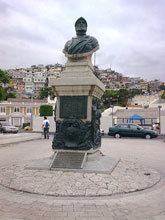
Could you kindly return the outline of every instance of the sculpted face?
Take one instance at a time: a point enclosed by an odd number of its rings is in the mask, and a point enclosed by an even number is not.
[[[82,35],[86,34],[87,28],[87,26],[84,20],[82,19],[80,19],[76,24],[75,28],[76,30],[77,35]]]
[[[66,42],[65,46],[63,51],[64,53],[67,57],[71,57],[72,55],[79,54],[79,55],[91,52],[91,54],[99,48],[98,40],[93,37],[88,35],[86,35],[87,29],[87,25],[88,27],[87,21],[82,17],[80,17],[75,23],[76,37],[72,37],[72,39]],[[85,56],[84,54],[83,56]]]

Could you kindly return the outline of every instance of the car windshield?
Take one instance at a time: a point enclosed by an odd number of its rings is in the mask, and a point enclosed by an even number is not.
[[[12,126],[12,124],[8,122],[0,122],[1,125],[4,126]]]

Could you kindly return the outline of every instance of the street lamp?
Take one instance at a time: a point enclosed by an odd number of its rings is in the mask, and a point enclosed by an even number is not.
[[[117,95],[117,107],[119,103],[119,95]]]
[[[162,106],[160,105],[158,105],[159,113],[159,135],[161,132],[161,125],[160,121],[161,111]]]
[[[110,105],[110,108],[112,108],[112,127],[113,125],[113,110],[114,106],[112,105]]]
[[[108,98],[110,99],[110,105],[112,105],[112,97]]]

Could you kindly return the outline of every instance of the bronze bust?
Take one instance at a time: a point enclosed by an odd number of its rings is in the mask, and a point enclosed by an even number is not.
[[[77,37],[74,37],[66,43],[63,51],[66,56],[69,55],[81,54],[88,53],[93,51],[94,53],[98,48],[99,50],[99,45],[97,39],[91,36],[87,35],[86,36],[87,28],[87,24],[86,20],[82,17],[81,17],[76,21],[75,26],[75,28]]]

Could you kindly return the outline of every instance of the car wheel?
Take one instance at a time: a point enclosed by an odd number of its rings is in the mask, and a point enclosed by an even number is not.
[[[151,139],[152,137],[150,134],[146,134],[145,137],[147,139]]]
[[[116,133],[114,137],[116,138],[120,138],[122,136],[118,133]]]

